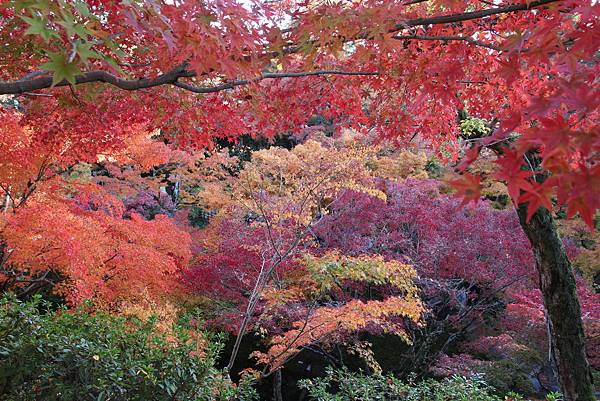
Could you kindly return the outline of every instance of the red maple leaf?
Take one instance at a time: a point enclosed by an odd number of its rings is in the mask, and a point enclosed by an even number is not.
[[[463,199],[462,205],[465,205],[472,201],[478,202],[481,197],[481,183],[480,185],[481,177],[478,175],[474,175],[468,172],[464,172],[462,175],[455,179],[447,181],[451,186],[457,190],[456,195],[458,197],[462,197]]]

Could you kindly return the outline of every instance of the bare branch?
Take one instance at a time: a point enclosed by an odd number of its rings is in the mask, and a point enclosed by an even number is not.
[[[552,3],[562,1],[560,0],[539,0],[528,3],[514,4],[506,6],[485,9],[466,13],[437,16],[407,20],[397,24],[387,32],[391,33],[396,32],[406,28],[419,26],[432,25],[436,25],[452,23],[484,18],[489,16],[533,9]]]
[[[487,48],[493,50],[500,51],[504,51],[500,47],[482,42],[476,40],[470,37],[458,36],[438,36],[416,35],[396,35],[391,38],[398,40],[413,40],[436,41],[464,41],[472,44],[478,46]]]
[[[302,72],[270,73],[265,73],[255,78],[248,80],[237,80],[210,87],[199,87],[177,81],[180,78],[196,76],[195,72],[186,69],[184,65],[176,68],[167,73],[159,75],[155,78],[144,78],[137,80],[126,80],[104,71],[94,71],[81,74],[75,78],[75,85],[96,82],[102,82],[110,84],[124,90],[136,90],[171,84],[195,93],[214,93],[265,79],[274,79],[329,75],[342,75],[353,76],[378,75],[378,72],[345,71],[337,70],[322,70]],[[0,94],[29,94],[33,91],[52,87],[52,77],[45,77],[30,79],[25,78],[14,82],[0,82]],[[64,80],[54,86],[65,86],[70,85],[68,81]]]

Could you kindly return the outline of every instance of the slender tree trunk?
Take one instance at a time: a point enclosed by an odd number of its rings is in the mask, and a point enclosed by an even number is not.
[[[282,394],[282,373],[281,369],[280,369],[275,372],[273,380],[273,401],[283,401]]]
[[[580,305],[576,290],[576,283],[572,268],[557,230],[553,217],[547,209],[540,207],[528,223],[526,222],[527,206],[520,205],[517,209],[520,222],[532,246],[537,270],[539,275],[540,286],[547,312],[549,328],[554,357],[565,401],[595,401],[593,381],[589,364],[586,356],[583,324]]]

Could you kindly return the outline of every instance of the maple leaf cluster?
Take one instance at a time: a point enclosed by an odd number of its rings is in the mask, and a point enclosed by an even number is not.
[[[158,192],[157,183],[139,177],[139,170],[163,164],[171,158],[171,151],[166,151],[163,144],[149,141],[149,135],[140,130],[135,137],[129,135],[117,147],[109,136],[106,143],[80,141],[73,144],[68,137],[37,132],[34,120],[23,129],[23,114],[13,109],[2,110],[4,125],[0,128],[1,134],[0,186],[3,190],[3,206],[0,229],[2,288],[15,290],[24,297],[49,287],[73,306],[92,299],[99,306],[118,309],[136,302],[164,304],[168,298],[180,292],[178,273],[188,265],[191,257],[189,233],[177,227],[167,214],[174,211],[172,200]],[[103,164],[114,173],[113,177],[94,177],[90,168]],[[124,173],[109,160],[129,164]],[[111,185],[116,181],[123,185]]]
[[[95,299],[101,304],[118,306],[120,302],[146,294],[151,298],[159,299],[175,291],[178,286],[176,278],[179,270],[188,264],[190,259],[189,238],[185,232],[178,230],[166,216],[159,215],[149,222],[133,212],[128,220],[123,218],[124,210],[123,204],[116,199],[86,198],[78,197],[68,202],[55,195],[39,193],[24,207],[6,218],[2,231],[2,239],[8,256],[4,263],[10,266],[10,275],[5,279],[13,281],[16,286],[23,286],[50,271],[63,279],[55,289],[73,304],[78,304],[87,299]]]
[[[2,31],[2,68],[6,93],[25,94],[21,102],[29,126],[46,138],[71,137],[71,143],[86,142],[85,149],[108,145],[120,146],[126,136],[142,128],[149,132],[159,128],[169,140],[187,148],[211,147],[213,138],[235,139],[242,135],[272,137],[286,131],[299,131],[313,115],[322,115],[338,127],[348,127],[398,143],[415,143],[457,157],[462,126],[456,119],[456,111],[466,109],[479,121],[488,121],[487,138],[470,138],[475,149],[501,143],[510,149],[499,156],[499,179],[507,181],[514,203],[527,203],[531,214],[540,206],[550,208],[552,196],[568,206],[569,217],[578,213],[590,227],[599,204],[598,135],[598,63],[594,61],[598,50],[598,4],[584,0],[524,2],[486,7],[469,1],[383,2],[373,0],[330,2],[241,2],[237,1],[164,3],[152,1],[135,2],[57,1],[16,1],[3,8]],[[470,200],[479,195],[477,178],[467,176],[457,183]],[[543,160],[539,169],[552,177],[540,183],[527,160],[532,151]],[[59,86],[46,96],[28,96],[51,85]],[[25,89],[19,82],[25,76],[32,89]],[[87,84],[85,94],[76,94],[82,84]],[[71,91],[63,86],[77,84]]]

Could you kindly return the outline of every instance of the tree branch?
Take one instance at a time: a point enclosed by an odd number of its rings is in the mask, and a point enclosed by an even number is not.
[[[145,78],[137,80],[130,80],[122,79],[105,71],[92,71],[77,76],[75,80],[76,85],[94,82],[102,82],[110,84],[124,90],[135,90],[170,84],[195,93],[214,93],[265,79],[277,79],[293,77],[301,77],[331,75],[362,76],[368,75],[375,76],[380,72],[372,72],[329,70],[322,70],[302,72],[272,73],[265,73],[255,78],[247,80],[237,80],[210,87],[200,87],[178,81],[179,78],[196,76],[194,71],[187,70],[184,66],[179,66],[167,73],[160,75],[155,78]],[[32,79],[24,79],[12,82],[0,82],[0,94],[18,94],[29,93],[35,90],[50,88],[52,84],[52,76]],[[54,86],[67,86],[68,82],[63,80]]]
[[[387,32],[392,33],[397,32],[403,29],[417,26],[445,24],[483,18],[494,15],[529,10],[552,3],[562,1],[560,0],[539,0],[528,3],[516,4],[501,7],[497,7],[459,14],[455,14],[422,18],[412,19],[401,22],[397,24]]]
[[[96,82],[102,82],[110,84],[124,90],[135,90],[175,83],[180,77],[191,77],[196,76],[194,72],[186,69],[186,65],[181,65],[166,73],[159,75],[155,78],[144,78],[136,80],[128,80],[120,78],[106,71],[93,71],[84,73],[75,77],[75,85]],[[18,81],[10,82],[0,82],[0,94],[19,94],[52,87],[52,76],[29,79],[24,78]],[[64,80],[54,86],[66,86],[71,84]]]
[[[277,79],[299,77],[334,75],[357,76],[374,76],[379,75],[379,72],[344,71],[338,70],[316,70],[318,71],[302,72],[278,73],[265,73],[258,77],[248,80],[238,80],[215,86],[209,87],[200,87],[180,82],[175,82],[174,85],[183,89],[196,93],[212,93],[233,88],[237,86],[246,85],[252,82],[257,82],[266,79]]]
[[[484,47],[489,49],[499,51],[503,51],[500,47],[482,42],[476,40],[470,37],[458,36],[437,36],[415,35],[396,35],[391,38],[398,40],[414,40],[437,41],[464,41],[472,44],[477,46]]]

